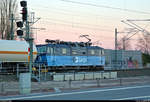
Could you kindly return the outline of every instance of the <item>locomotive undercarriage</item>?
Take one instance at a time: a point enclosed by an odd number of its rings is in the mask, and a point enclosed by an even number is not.
[[[96,71],[100,71],[104,70],[104,67],[102,66],[59,66],[55,67],[47,67],[48,71],[51,72],[89,72]]]
[[[35,65],[37,66],[33,66],[37,69],[35,70],[39,72],[39,69],[42,73],[42,70],[46,70],[44,69],[48,70],[45,72],[58,72],[62,73],[71,72],[89,72],[96,71],[100,71],[104,70],[104,67],[102,66],[52,66],[48,67],[43,65]],[[12,63],[8,62],[10,63],[6,62],[8,63],[0,63],[0,74],[15,74],[20,73],[29,72],[28,64],[26,63]]]

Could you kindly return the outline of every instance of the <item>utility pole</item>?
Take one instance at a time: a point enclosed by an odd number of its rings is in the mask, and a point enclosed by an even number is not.
[[[117,44],[118,46],[117,41],[117,35],[118,31],[117,33],[117,28],[115,28],[115,69],[117,66]]]
[[[14,26],[14,16],[15,15],[11,14],[11,20],[10,18],[11,22],[11,32],[10,30],[11,36],[11,40],[14,40],[14,30],[13,32]]]
[[[126,50],[126,46],[125,45],[126,38],[123,38],[123,43],[122,41],[123,45],[123,50]]]
[[[115,28],[115,50],[117,50],[117,35],[118,31],[117,33],[117,28]]]
[[[25,40],[29,43],[29,53],[30,51],[29,56],[29,60],[28,58],[29,62],[29,72],[32,73],[33,59],[33,40],[34,40],[30,35],[30,27],[28,19],[26,22],[26,36]]]
[[[33,58],[33,40],[34,40],[30,35],[30,27],[28,17],[27,1],[21,1],[20,3],[23,8],[22,11],[22,18],[24,23],[25,21],[26,34],[25,39],[29,44],[29,59],[28,57],[29,65],[29,71],[32,75]]]
[[[29,56],[29,72],[32,74],[33,58],[33,40],[34,40],[30,35],[30,27],[28,19],[28,13],[27,11],[27,15],[26,26],[26,40],[29,44],[29,53],[30,51]]]

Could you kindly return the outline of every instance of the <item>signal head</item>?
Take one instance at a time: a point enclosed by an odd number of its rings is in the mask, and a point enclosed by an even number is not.
[[[21,21],[15,23],[18,25],[16,26],[22,28],[23,26],[23,22]]]
[[[27,1],[21,1],[20,3],[21,7],[27,7]]]
[[[17,36],[23,36],[23,31],[21,30],[17,30]]]

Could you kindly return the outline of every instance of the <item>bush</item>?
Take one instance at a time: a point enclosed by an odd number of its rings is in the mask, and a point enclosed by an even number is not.
[[[142,56],[143,65],[146,66],[149,62],[150,64],[150,55],[148,54],[143,53]]]

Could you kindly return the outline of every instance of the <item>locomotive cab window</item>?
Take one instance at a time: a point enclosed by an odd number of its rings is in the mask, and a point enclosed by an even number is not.
[[[49,46],[47,49],[47,53],[49,53],[50,55],[51,51]]]
[[[99,50],[99,54],[101,57],[102,53],[102,50]]]
[[[62,48],[62,53],[63,55],[67,54],[67,49],[66,48]]]
[[[53,48],[52,47],[48,47],[47,49],[47,53],[52,54],[53,54]]]
[[[91,55],[95,55],[95,50],[91,50]]]
[[[77,51],[73,50],[72,49],[72,54],[75,55],[77,55]]]
[[[39,53],[46,53],[46,46],[41,46],[43,47],[39,47],[38,50]]]
[[[39,46],[38,48],[37,46],[37,52],[40,53],[41,53],[40,50]]]
[[[104,50],[101,50],[101,55],[104,55]]]
[[[45,53],[46,53],[46,46],[43,46],[41,50],[43,50],[40,52]]]

